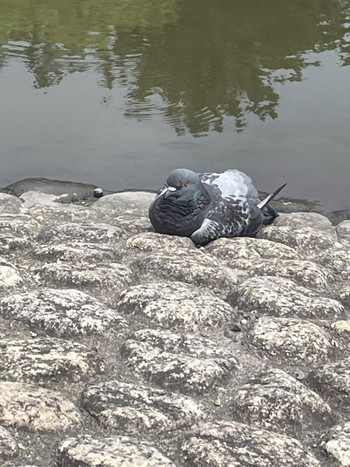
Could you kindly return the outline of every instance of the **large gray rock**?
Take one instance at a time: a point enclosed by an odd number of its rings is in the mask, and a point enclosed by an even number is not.
[[[123,291],[117,304],[117,309],[132,317],[133,319],[138,318],[148,326],[160,326],[164,328],[173,329],[176,327],[182,327],[193,332],[200,329],[219,325],[224,323],[228,324],[234,320],[236,316],[234,309],[227,303],[211,294],[207,292],[203,292],[196,288],[181,282],[159,282],[148,284],[135,286]]]
[[[35,236],[40,228],[40,224],[32,217],[26,214],[0,214],[0,230],[2,234],[13,235],[17,237],[27,237],[31,238]]]
[[[41,381],[45,380],[56,381],[65,380],[78,381],[87,377],[104,371],[104,363],[97,355],[96,351],[90,351],[83,345],[76,342],[70,342],[65,340],[52,338],[42,338],[32,339],[4,339],[0,340],[0,371],[2,376],[12,380],[31,381]]]
[[[94,298],[82,292],[72,289],[59,290],[51,289],[39,289],[38,291],[11,295],[4,298],[0,301],[0,314],[6,318],[26,322],[32,327],[42,329],[51,334],[58,336],[70,336],[85,335],[97,333],[102,333],[112,329],[115,332],[121,332],[127,327],[127,323],[116,311],[105,306]]]
[[[287,214],[282,214],[277,218],[276,218],[273,224],[275,226],[307,227],[311,227],[317,230],[328,232],[334,234],[334,228],[332,224],[329,219],[325,216],[321,214],[314,212],[296,212]]]
[[[133,192],[122,192],[104,196],[96,201],[96,202],[91,209],[97,211],[106,210],[109,212],[113,211],[116,214],[131,214],[139,216],[148,216],[148,209],[155,197],[155,193],[140,191]]]
[[[263,258],[267,259],[271,259],[275,258],[280,260],[291,259],[299,259],[299,255],[295,249],[282,244],[260,238],[240,237],[234,238],[219,238],[205,247],[207,251],[223,260],[229,265],[232,260],[242,259],[255,260]]]
[[[232,397],[232,415],[240,421],[262,428],[285,433],[297,438],[301,437],[307,432],[318,432],[332,425],[334,421],[331,408],[319,395],[307,388],[301,383],[280,369],[271,369],[255,374],[246,383],[234,390]]]
[[[309,374],[307,379],[312,388],[326,399],[336,406],[342,404],[348,407],[350,400],[350,356],[344,359],[336,362],[323,365],[312,370]]]
[[[57,464],[63,467],[74,467],[78,466],[91,467],[95,467],[99,466],[110,467],[175,467],[175,464],[157,450],[153,444],[136,438],[131,438],[124,436],[119,436],[95,439],[89,436],[77,438],[68,438],[62,441],[57,450]]]
[[[335,460],[337,466],[342,467],[350,467],[350,422],[345,422],[347,423],[340,424],[333,427],[331,429],[325,436],[322,441],[321,445],[324,450],[330,455],[331,460]]]
[[[335,249],[331,249],[323,253],[323,254],[320,258],[321,263],[332,270],[336,274],[337,274],[340,279],[345,280],[350,280],[350,249],[342,249],[339,248]]]
[[[36,241],[46,243],[61,243],[65,241],[69,243],[72,241],[82,241],[88,243],[111,244],[115,244],[123,238],[123,232],[120,228],[108,224],[98,223],[90,223],[69,223],[43,226],[36,237]]]
[[[350,246],[350,220],[344,220],[337,225],[336,229],[338,236],[340,242],[346,246]]]
[[[187,334],[179,334],[168,331],[147,330],[136,331],[123,345],[121,351],[127,365],[132,368],[136,374],[140,375],[162,387],[186,393],[204,393],[216,387],[237,369],[237,360],[227,346],[219,345],[210,339],[199,336]]]
[[[114,380],[104,382],[89,386],[85,390],[82,396],[82,405],[92,416],[96,417],[101,426],[116,430],[121,434],[141,436],[157,435],[189,426],[205,417],[205,413],[203,407],[188,397],[175,394],[137,384],[137,385]]]
[[[80,263],[88,264],[102,262],[107,263],[116,261],[119,257],[118,251],[115,249],[105,245],[97,245],[93,243],[91,244],[83,242],[71,242],[68,244],[64,243],[60,244],[36,245],[33,249],[33,253],[34,257],[46,262],[54,262],[59,261],[70,262],[75,264]]]
[[[66,430],[74,427],[80,424],[82,420],[81,415],[73,403],[57,392],[28,384],[11,382],[0,382],[0,423],[7,426],[24,428],[31,431],[48,431]]]
[[[37,204],[28,209],[28,213],[40,224],[53,225],[71,223],[84,223],[105,222],[103,214],[93,210],[94,209],[80,206],[59,204],[52,205]]]
[[[197,248],[190,238],[185,237],[165,235],[153,232],[144,232],[131,236],[126,243],[126,247],[128,251],[137,253],[144,252],[157,252],[161,251],[166,254],[180,252],[183,254],[192,254],[190,253],[198,254]]]
[[[0,290],[4,291],[5,290],[12,289],[16,286],[20,286],[23,282],[23,279],[17,268],[9,262],[0,257]]]
[[[251,427],[240,423],[228,421],[220,421],[203,424],[187,434],[180,447],[182,466],[235,467],[243,466],[256,467],[321,467],[319,461],[300,443],[294,439],[277,433]]]
[[[264,316],[256,321],[248,333],[248,341],[253,349],[277,363],[287,363],[297,365],[306,365],[324,361],[334,352],[334,347],[331,339],[329,335],[317,325],[303,320],[290,318],[279,318]]]
[[[22,206],[22,202],[18,197],[4,193],[0,193],[0,214],[5,214],[3,213],[12,214],[18,214],[20,211]]]
[[[4,427],[0,427],[0,460],[4,461],[10,458],[15,457],[18,453],[18,445],[15,439]]]
[[[197,255],[182,255],[177,253],[169,254],[159,253],[141,254],[129,260],[131,266],[142,280],[146,279],[152,281],[159,279],[167,280],[170,278],[175,281],[180,281],[210,290],[224,299],[228,296],[238,280],[237,275],[234,271],[229,268],[222,265],[219,260],[203,252],[204,249],[198,249]]]
[[[343,305],[339,301],[332,299],[323,297],[316,293],[304,287],[296,285],[294,281],[285,278],[266,276],[249,278],[237,286],[233,290],[230,300],[239,307],[247,311],[256,311],[260,313],[282,317],[296,317],[312,319],[333,319],[342,316],[345,312]]]

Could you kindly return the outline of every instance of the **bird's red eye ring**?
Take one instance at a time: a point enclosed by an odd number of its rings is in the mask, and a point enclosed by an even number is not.
[[[187,178],[185,181],[184,179],[183,186],[186,187],[189,185],[189,181]]]

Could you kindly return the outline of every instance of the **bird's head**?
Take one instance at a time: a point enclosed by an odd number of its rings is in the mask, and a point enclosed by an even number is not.
[[[181,168],[173,170],[167,177],[166,185],[158,195],[164,195],[165,198],[172,196],[178,197],[184,195],[187,191],[192,190],[198,187],[201,183],[200,179],[196,173],[188,169]]]

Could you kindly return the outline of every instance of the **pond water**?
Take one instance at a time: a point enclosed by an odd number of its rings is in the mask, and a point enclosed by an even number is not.
[[[27,177],[44,177],[94,183],[110,190],[133,189],[157,189],[172,168],[184,166],[197,171],[221,171],[227,168],[240,168],[251,175],[259,189],[268,192],[287,181],[284,195],[316,201],[326,210],[350,208],[350,1],[338,0],[191,0],[0,0],[0,187]]]

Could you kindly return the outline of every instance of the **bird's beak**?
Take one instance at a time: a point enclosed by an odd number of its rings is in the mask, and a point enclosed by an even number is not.
[[[169,186],[165,188],[164,193],[164,197],[166,198],[171,195],[172,192],[176,191],[176,188],[171,186]]]

